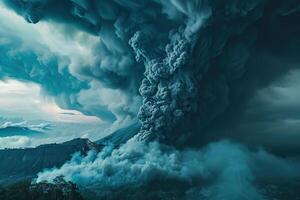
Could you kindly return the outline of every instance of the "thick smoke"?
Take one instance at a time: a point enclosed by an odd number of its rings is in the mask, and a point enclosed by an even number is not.
[[[141,130],[139,135],[142,140],[158,139],[164,142],[179,145],[215,137],[205,133],[213,126],[232,123],[236,117],[241,115],[242,108],[246,105],[248,100],[261,88],[265,87],[292,69],[296,65],[282,66],[279,62],[299,62],[294,54],[279,54],[284,51],[292,52],[297,50],[296,44],[283,46],[279,41],[284,38],[288,44],[297,37],[297,29],[292,23],[296,20],[291,20],[299,10],[297,1],[290,0],[286,2],[262,0],[244,1],[233,0],[227,1],[217,1],[195,0],[191,1],[173,0],[164,1],[154,0],[140,1],[132,0],[128,1],[118,0],[111,1],[79,0],[69,0],[61,1],[55,0],[39,1],[8,0],[4,2],[31,23],[37,23],[41,20],[55,21],[61,23],[67,23],[98,36],[101,40],[94,52],[99,56],[94,65],[79,68],[78,73],[98,80],[108,87],[123,90],[131,96],[136,96],[138,87],[143,100],[138,116],[142,124]],[[292,24],[286,25],[285,20],[289,20]],[[144,71],[144,77],[141,81],[141,72]],[[273,60],[270,56],[275,56],[278,60]],[[280,29],[284,24],[286,30]]]
[[[129,42],[136,54],[136,60],[144,62],[145,68],[145,77],[140,88],[140,92],[143,97],[144,101],[139,113],[139,117],[142,122],[142,129],[139,136],[143,139],[153,139],[168,140],[164,134],[170,132],[175,124],[182,118],[185,113],[188,113],[196,109],[194,102],[197,95],[197,87],[195,82],[191,76],[191,72],[184,69],[185,66],[189,65],[192,59],[190,56],[193,49],[198,32],[204,20],[209,17],[211,11],[206,2],[198,1],[190,2],[174,1],[170,6],[174,6],[186,16],[186,23],[170,31],[167,40],[167,44],[161,44],[164,46],[157,46],[155,36],[156,31],[145,32],[141,31],[136,32]]]
[[[81,67],[76,72],[81,75],[97,80],[111,89],[119,89],[135,97],[138,89],[143,101],[138,114],[142,126],[138,135],[118,149],[113,150],[108,147],[98,154],[92,152],[87,156],[75,155],[72,160],[59,169],[49,170],[39,174],[37,181],[51,180],[60,175],[83,186],[99,188],[116,187],[126,184],[143,184],[155,179],[177,179],[185,182],[192,188],[197,188],[207,194],[207,198],[212,200],[227,199],[265,199],[256,186],[256,182],[267,177],[279,178],[299,178],[298,164],[271,155],[262,150],[254,151],[234,143],[223,141],[210,144],[202,150],[176,150],[173,146],[186,146],[204,144],[223,135],[209,134],[219,129],[231,127],[238,117],[243,117],[243,111],[248,102],[260,89],[264,88],[299,66],[299,56],[293,52],[299,52],[299,29],[297,25],[299,18],[299,2],[291,0],[284,1],[274,0],[253,0],[249,1],[235,0],[222,1],[218,0],[147,0],[143,1],[135,0],[64,0],[5,0],[4,2],[31,23],[37,23],[41,20],[53,21],[70,25],[97,36],[101,39],[94,52],[99,56],[94,65]],[[161,141],[171,146],[161,145]]]
[[[74,155],[71,161],[68,162],[58,169],[47,170],[39,174],[37,182],[53,180],[56,176],[64,176],[66,180],[74,181],[85,188],[96,189],[100,193],[110,189],[133,184],[141,185],[146,184],[154,180],[162,181],[170,179],[184,182],[189,188],[198,188],[197,191],[201,196],[205,194],[207,199],[215,200],[224,199],[251,199],[255,200],[264,199],[260,191],[256,186],[257,182],[263,180],[268,177],[272,177],[274,180],[285,179],[293,180],[299,178],[300,174],[298,169],[300,163],[286,160],[276,157],[262,150],[250,150],[244,146],[227,141],[221,141],[212,143],[200,150],[189,150],[179,151],[169,146],[163,146],[156,142],[149,143],[137,142],[135,137],[129,141],[118,149],[113,150],[109,147],[105,148],[101,153],[90,152],[88,156]]]

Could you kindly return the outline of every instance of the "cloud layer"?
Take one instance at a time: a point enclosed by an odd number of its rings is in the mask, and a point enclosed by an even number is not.
[[[241,115],[248,101],[262,88],[266,87],[295,67],[299,61],[293,52],[297,51],[299,41],[297,37],[298,29],[294,25],[298,10],[294,8],[299,5],[292,0],[285,3],[262,0],[243,2],[232,0],[226,2],[198,0],[186,2],[181,0],[163,1],[156,0],[142,1],[95,1],[91,0],[73,1],[67,0],[59,3],[55,0],[39,1],[29,1],[16,0],[3,2],[9,7],[13,9],[31,23],[37,23],[41,21],[54,21],[61,24],[66,24],[98,37],[100,41],[94,46],[93,51],[94,58],[92,63],[84,63],[72,68],[71,72],[86,80],[100,83],[104,87],[121,91],[126,102],[114,108],[108,104],[96,106],[89,101],[81,105],[73,94],[77,94],[79,88],[83,88],[82,83],[78,83],[70,77],[66,78],[63,82],[73,83],[69,86],[64,84],[65,89],[63,93],[65,104],[85,111],[92,115],[96,115],[95,110],[99,109],[98,115],[108,119],[115,120],[120,116],[135,116],[140,105],[140,99],[138,95],[138,87],[143,100],[139,113],[139,118],[142,123],[140,138],[144,140],[158,139],[164,142],[179,145],[185,144],[207,137],[207,131],[212,125],[222,123],[233,123],[237,116]],[[276,41],[286,40],[285,44]],[[189,122],[193,122],[197,127],[192,126]],[[116,118],[107,113],[112,112]],[[55,88],[47,88],[50,92]]]
[[[1,7],[1,17],[8,19],[1,22],[0,40],[1,44],[0,53],[4,59],[1,60],[0,67],[0,79],[16,79],[20,81],[31,82],[40,85],[44,96],[50,98],[54,98],[55,102],[63,109],[71,109],[78,110],[87,115],[96,116],[105,121],[112,122],[119,120],[123,120],[128,116],[133,118],[134,109],[138,109],[139,100],[135,95],[131,98],[125,92],[110,89],[99,83],[98,79],[91,75],[85,73],[83,69],[87,69],[95,66],[98,58],[95,52],[98,47],[99,39],[75,28],[71,29],[65,25],[54,24],[50,23],[42,23],[36,26],[31,25],[27,23],[20,17],[3,7]],[[111,99],[107,98],[114,95],[113,103],[116,101],[119,102],[111,105]],[[94,100],[85,98],[85,96],[91,96]],[[105,93],[105,96],[100,94]]]
[[[23,136],[10,136],[8,137],[0,137],[0,145],[1,149],[8,148],[23,148],[30,147],[31,145],[31,139],[29,137]]]

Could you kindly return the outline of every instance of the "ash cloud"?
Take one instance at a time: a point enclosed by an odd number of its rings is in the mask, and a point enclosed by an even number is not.
[[[87,157],[75,155],[72,160],[59,169],[48,170],[39,174],[37,181],[51,180],[60,175],[64,175],[65,179],[96,188],[115,187],[126,184],[147,182],[159,178],[174,178],[185,182],[196,188],[200,185],[208,190],[208,199],[241,199],[245,197],[249,199],[264,199],[255,182],[266,177],[299,179],[299,163],[277,157],[262,150],[255,151],[234,143],[222,141],[210,144],[202,150],[186,150],[185,147],[206,145],[213,140],[225,137],[221,132],[232,128],[239,119],[244,117],[249,101],[260,91],[298,67],[300,62],[297,53],[300,45],[298,22],[300,18],[299,9],[299,2],[291,0],[284,1],[262,0],[244,1],[234,0],[220,1],[148,0],[144,1],[130,0],[98,1],[94,0],[70,0],[60,1],[56,0],[40,1],[5,0],[4,2],[31,23],[37,23],[42,20],[68,24],[99,37],[100,41],[93,50],[97,58],[94,64],[76,68],[76,73],[90,80],[97,80],[108,88],[121,90],[128,95],[128,99],[138,96],[138,90],[142,98],[142,104],[139,110],[138,117],[141,123],[141,130],[135,138],[119,148],[114,150],[108,147],[98,154],[91,152]],[[127,109],[132,115],[137,114],[136,109]],[[181,150],[175,149],[174,146],[184,148]],[[237,138],[235,134],[229,138]]]
[[[267,86],[293,69],[295,65],[282,66],[283,62],[300,63],[293,51],[297,53],[299,40],[297,36],[300,30],[293,25],[299,17],[298,12],[298,2],[291,0],[284,3],[279,1],[257,0],[247,2],[234,0],[224,2],[199,0],[191,1],[172,0],[166,1],[153,0],[143,1],[98,1],[88,0],[72,1],[68,0],[64,1],[51,0],[45,1],[30,1],[14,0],[4,2],[31,23],[37,23],[41,20],[66,23],[99,37],[100,41],[94,51],[98,56],[94,65],[81,67],[76,70],[80,74],[98,80],[107,87],[124,91],[130,97],[137,96],[138,88],[143,101],[138,115],[142,125],[139,136],[141,140],[153,140],[157,139],[163,142],[181,146],[201,140],[211,140],[215,136],[210,136],[208,130],[217,124],[221,126],[234,122],[237,117],[241,115],[247,103],[255,94],[259,90]],[[132,109],[131,115],[135,115],[136,109]],[[287,41],[284,45],[281,40]]]

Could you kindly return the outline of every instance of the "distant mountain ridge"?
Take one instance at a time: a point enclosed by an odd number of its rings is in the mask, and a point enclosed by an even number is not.
[[[74,153],[79,152],[84,154],[91,150],[99,151],[98,146],[93,143],[87,139],[76,139],[60,144],[52,144],[42,145],[35,148],[19,149],[8,149],[0,150],[0,185],[4,185],[20,180],[33,177],[39,172],[46,168],[60,167],[68,160],[69,160]]]
[[[0,185],[5,185],[25,179],[30,179],[36,176],[37,173],[42,171],[47,168],[60,167],[67,161],[71,159],[72,155],[77,152],[82,152],[80,153],[85,154],[89,151],[93,150],[99,152],[104,146],[111,145],[117,147],[124,143],[134,136],[140,129],[140,125],[136,123],[124,128],[118,130],[108,136],[101,139],[97,141],[93,142],[87,139],[76,139],[66,142],[59,144],[47,144],[39,146],[35,148],[15,149],[6,149],[0,150]]]
[[[0,136],[3,137],[14,136],[18,136],[22,135],[23,136],[27,136],[39,134],[42,134],[42,132],[35,130],[31,130],[30,128],[24,127],[7,127],[5,128],[1,128],[0,131]]]
[[[33,124],[29,124],[25,121],[19,122],[15,122],[5,121],[7,122],[2,122],[2,125],[0,122],[0,137],[17,136],[27,136],[34,135],[43,134],[43,132],[51,129],[51,124],[47,123]]]

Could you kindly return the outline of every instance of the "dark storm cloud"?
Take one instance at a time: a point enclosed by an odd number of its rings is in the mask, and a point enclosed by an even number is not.
[[[3,34],[0,37],[6,40],[1,44],[0,53],[0,79],[14,79],[22,81],[34,82],[40,85],[44,93],[53,97],[59,106],[65,109],[73,109],[78,110],[86,114],[100,117],[104,120],[113,121],[115,118],[114,114],[106,107],[97,106],[96,109],[90,110],[78,102],[78,94],[81,90],[90,88],[87,82],[78,79],[69,73],[67,66],[63,66],[62,62],[63,59],[56,55],[48,52],[48,50],[41,46],[35,45],[36,49],[31,49],[25,45],[21,39],[16,37]]]
[[[54,21],[78,28],[99,37],[102,40],[93,46],[93,53],[96,60],[91,64],[85,64],[77,63],[75,68],[71,70],[88,81],[100,81],[103,87],[122,90],[124,94],[127,94],[125,101],[127,101],[123,107],[129,107],[126,111],[118,108],[113,111],[109,110],[106,105],[94,105],[97,103],[90,103],[91,105],[83,105],[81,110],[88,114],[95,115],[110,121],[114,121],[121,116],[129,115],[130,116],[136,116],[136,110],[140,103],[137,100],[139,83],[142,78],[143,66],[136,63],[127,40],[129,36],[122,32],[117,33],[118,29],[122,30],[129,12],[125,9],[121,9],[120,3],[100,1],[61,1],[52,0],[48,1],[3,1],[7,6],[14,9],[17,13],[24,17],[29,23],[36,23],[40,20]],[[63,31],[67,36],[69,30]],[[119,22],[116,21],[118,17]],[[121,34],[122,38],[118,36]]]
[[[6,43],[1,45],[0,54],[1,54],[0,69],[0,74],[2,78],[10,78],[27,81],[30,81],[41,84],[47,92],[54,96],[65,95],[63,96],[68,96],[71,98],[72,94],[77,93],[82,88],[88,88],[85,82],[81,82],[74,77],[70,75],[66,68],[60,72],[59,67],[59,62],[58,58],[53,55],[48,55],[49,57],[43,58],[42,53],[38,53],[30,49],[22,48],[22,43],[23,43],[20,39],[12,37],[12,38],[7,39]]]
[[[36,23],[40,20],[52,20],[62,23],[70,24],[100,37],[101,41],[95,51],[99,58],[96,65],[84,67],[79,69],[81,73],[99,80],[108,87],[124,89],[131,96],[136,94],[138,86],[141,82],[140,93],[143,98],[143,104],[140,109],[139,116],[142,126],[139,138],[148,139],[152,138],[175,144],[184,144],[196,138],[206,137],[206,130],[213,126],[231,123],[240,115],[248,101],[258,90],[267,86],[284,75],[296,66],[292,64],[283,66],[285,62],[294,63],[299,63],[296,53],[300,42],[298,35],[300,31],[296,25],[299,18],[299,2],[291,0],[285,2],[264,0],[242,1],[233,0],[227,1],[207,1],[203,0],[187,1],[178,0],[162,1],[157,0],[139,1],[134,0],[126,1],[121,0],[107,1],[81,0],[69,0],[61,1],[55,0],[39,1],[8,0],[4,2],[31,23]],[[140,73],[145,69],[143,81]]]
[[[86,75],[100,80],[109,87],[116,88],[127,88],[129,84],[137,79],[134,75],[142,73],[142,67],[134,69],[132,65],[136,65],[128,44],[118,36],[116,29],[121,28],[123,21],[126,20],[127,16],[120,16],[121,14],[128,15],[128,10],[122,9],[118,3],[107,1],[97,1],[75,0],[59,1],[55,0],[39,1],[23,1],[15,0],[13,1],[4,1],[7,6],[12,7],[15,11],[26,19],[29,23],[36,23],[41,20],[52,20],[63,23],[69,24],[84,30],[94,35],[99,35],[101,42],[94,49],[95,54],[99,58],[94,66],[85,66],[79,69],[79,72]],[[124,37],[128,37],[124,33],[120,33]]]
[[[295,71],[292,71],[282,79],[280,79],[268,87],[260,90],[247,104],[244,108],[243,114],[239,116],[239,118],[235,120],[235,123],[224,124],[221,126],[210,128],[209,132],[213,135],[221,135],[228,138],[235,138],[248,144],[264,146],[274,153],[276,153],[287,156],[290,155],[297,155],[300,153],[299,144],[300,113],[299,106],[299,70]]]
[[[51,180],[59,175],[65,175],[66,179],[74,181],[85,186],[112,187],[134,183],[143,183],[158,177],[176,178],[191,183],[191,187],[198,186],[199,181],[208,181],[206,187],[210,192],[208,199],[216,200],[223,199],[265,199],[255,185],[255,180],[270,177],[277,179],[286,178],[299,178],[299,163],[274,156],[262,150],[252,150],[244,146],[225,141],[208,144],[203,150],[177,150],[173,146],[207,144],[207,142],[225,136],[238,137],[222,133],[233,129],[235,122],[241,122],[239,126],[247,126],[251,121],[251,116],[269,114],[271,116],[258,118],[257,121],[278,121],[278,115],[286,115],[287,107],[282,107],[276,111],[271,106],[262,109],[263,100],[252,100],[257,93],[299,66],[300,31],[297,25],[300,18],[298,1],[260,0],[245,1],[239,0],[186,1],[182,0],[111,0],[67,0],[63,1],[53,0],[8,0],[4,2],[31,23],[36,23],[40,20],[55,21],[77,27],[99,37],[101,41],[93,51],[98,56],[95,65],[77,68],[78,73],[99,81],[108,87],[123,90],[129,97],[137,95],[138,87],[143,102],[138,115],[142,126],[138,135],[117,149],[106,148],[98,154],[92,152],[86,157],[78,155],[59,169],[48,170],[39,174],[38,181]],[[166,146],[156,142],[144,142],[157,139],[172,145]],[[246,129],[257,131],[260,126],[256,123]],[[243,134],[238,126],[237,134]]]
[[[144,99],[139,116],[143,123],[141,137],[148,137],[159,138],[163,141],[174,143],[203,143],[222,136],[218,135],[210,136],[209,128],[234,123],[237,117],[241,115],[250,99],[261,89],[287,74],[291,70],[299,66],[298,56],[293,52],[299,52],[299,30],[295,24],[299,14],[288,16],[282,14],[297,5],[295,1],[285,2],[284,6],[281,2],[256,1],[246,2],[236,1],[216,2],[212,1],[206,6],[204,0],[198,10],[202,15],[202,22],[196,22],[185,11],[186,19],[180,28],[171,31],[166,43],[161,46],[155,45],[156,35],[151,37],[151,32],[138,31],[130,41],[137,56],[137,60],[144,62],[146,69],[145,76],[140,91]],[[198,28],[191,30],[191,23],[200,24]]]

